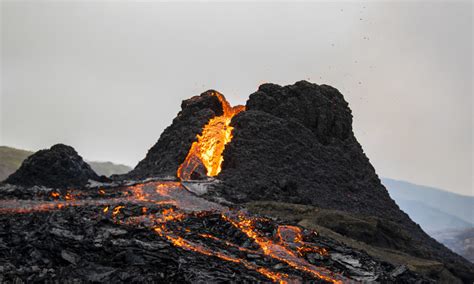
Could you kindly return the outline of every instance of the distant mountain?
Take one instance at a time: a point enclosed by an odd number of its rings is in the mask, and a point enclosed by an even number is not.
[[[4,180],[11,174],[17,170],[25,159],[35,152],[23,150],[5,146],[0,146],[0,181]],[[113,174],[123,174],[128,172],[132,169],[128,166],[120,164],[115,164],[111,162],[99,162],[95,161],[91,162],[87,161],[87,162],[91,167],[98,175],[102,175],[109,176]]]
[[[469,229],[455,230],[448,230],[437,232],[432,233],[433,237],[444,244],[452,250],[457,253],[461,255],[470,261],[474,263],[474,228],[467,228]]]
[[[110,162],[109,162],[87,161],[87,162],[97,174],[101,175],[110,176],[114,174],[124,174],[129,172],[132,168],[128,166],[121,164],[115,164],[111,162]]]
[[[441,230],[450,229],[461,229],[468,228],[474,225],[458,217],[448,213],[442,211],[436,208],[431,207],[420,201],[401,199],[395,199],[400,208],[404,211],[416,222],[421,225],[423,229],[429,233]]]
[[[455,252],[474,263],[474,197],[460,195],[435,188],[413,184],[412,183],[385,178],[381,180],[386,187],[389,193],[399,206],[406,213],[427,232],[434,238]]]
[[[17,170],[25,159],[34,153],[34,152],[27,151],[13,148],[5,146],[0,146],[0,181],[4,180],[11,174]]]
[[[440,189],[387,178],[383,178],[382,181],[387,188],[390,195],[396,202],[410,217],[427,231],[438,231],[448,229],[458,229],[472,227],[474,226],[474,197],[461,195],[445,191]]]

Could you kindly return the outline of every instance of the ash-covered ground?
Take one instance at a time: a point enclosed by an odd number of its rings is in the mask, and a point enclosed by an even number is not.
[[[56,190],[43,187],[29,188],[6,186],[1,187],[0,214],[0,281],[8,283],[35,282],[175,282],[288,281],[324,283],[328,282],[377,281],[396,281],[411,283],[429,282],[401,266],[397,267],[375,260],[366,254],[293,224],[283,224],[277,220],[253,215],[240,208],[221,205],[204,199],[190,192],[177,182],[165,181],[156,181],[143,184],[70,190]],[[29,193],[25,196],[17,196],[24,191]],[[11,195],[12,191],[16,193],[15,200]]]
[[[285,87],[266,83],[250,96],[245,106],[230,106],[222,94],[212,90],[184,101],[177,116],[134,170],[127,174],[114,176],[110,179],[97,176],[72,147],[57,145],[32,155],[0,188],[0,246],[1,250],[0,269],[3,281],[9,282],[50,280],[59,282],[78,281],[106,282],[111,281],[133,282],[154,281],[179,282],[270,281],[280,282],[305,281],[347,282],[356,281],[473,283],[474,266],[431,238],[398,207],[381,183],[374,169],[352,131],[352,114],[347,102],[338,90],[329,86],[301,81]]]

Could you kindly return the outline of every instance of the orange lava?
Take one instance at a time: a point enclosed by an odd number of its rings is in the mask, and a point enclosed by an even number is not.
[[[225,261],[241,264],[247,268],[258,272],[274,282],[285,283],[289,283],[291,280],[287,274],[283,273],[275,272],[263,267],[261,267],[253,263],[246,260],[232,255],[208,248],[200,244],[192,242],[174,234],[173,231],[169,231],[166,227],[166,222],[182,220],[186,215],[176,212],[173,208],[163,210],[161,216],[154,220],[161,223],[153,229],[160,236],[165,238],[175,246],[187,250],[199,253],[204,255],[216,257]],[[200,236],[214,239],[214,236],[203,234]]]
[[[317,253],[324,256],[328,256],[328,251],[324,248],[319,247],[310,245],[304,242],[302,237],[301,228],[294,226],[286,225],[278,226],[277,233],[281,243],[286,246],[286,245],[290,244],[296,247],[297,252],[298,251],[299,255],[303,256],[309,253]]]
[[[315,266],[309,263],[305,260],[297,256],[294,252],[282,245],[276,243],[268,238],[257,233],[254,227],[254,221],[240,213],[236,216],[228,212],[227,214],[222,214],[221,217],[229,222],[244,233],[250,238],[254,240],[261,248],[264,254],[285,263],[294,268],[312,275],[320,279],[333,283],[343,283],[344,278],[341,277],[324,268]]]
[[[255,264],[240,258],[217,251],[212,250],[203,246],[186,240],[181,237],[168,234],[163,232],[161,228],[155,228],[155,232],[162,236],[166,237],[172,244],[178,247],[188,250],[200,253],[204,255],[217,257],[225,261],[242,264],[247,268],[258,272],[271,280],[275,282],[282,283],[288,283],[290,280],[288,274],[275,272],[263,267],[260,267]]]
[[[282,283],[297,282],[299,278],[292,277],[285,273],[278,272],[262,267],[255,263],[238,256],[239,252],[246,254],[256,254],[271,258],[313,277],[333,283],[341,283],[347,279],[324,268],[313,265],[306,261],[303,256],[308,253],[329,254],[324,248],[317,247],[303,241],[303,236],[300,228],[295,226],[279,226],[275,237],[269,237],[260,232],[255,228],[255,224],[263,219],[252,218],[241,211],[231,211],[225,207],[198,197],[185,189],[180,182],[166,181],[160,181],[137,184],[126,187],[121,198],[112,199],[86,200],[77,199],[82,195],[68,192],[63,197],[57,192],[52,192],[51,196],[56,201],[32,202],[23,207],[18,205],[23,203],[16,201],[6,201],[0,202],[0,213],[27,213],[31,212],[55,210],[70,206],[98,205],[103,206],[102,213],[111,214],[116,224],[135,225],[144,224],[156,233],[177,247],[234,263],[240,264],[263,275],[272,281]],[[193,142],[185,160],[179,167],[177,171],[177,177],[182,180],[190,180],[194,171],[201,166],[205,167],[207,176],[217,176],[221,171],[225,146],[231,141],[233,128],[230,124],[233,117],[237,114],[245,110],[244,106],[231,107],[222,94],[214,91],[213,95],[219,99],[223,109],[223,114],[210,119],[203,129],[201,134],[197,135],[197,141]],[[175,223],[184,220],[191,215],[199,218],[216,211],[221,213],[221,217],[243,233],[257,245],[255,249],[246,248],[209,234],[198,234],[202,238],[206,238],[227,246],[236,248],[233,253],[210,248],[197,241],[190,241],[179,235],[184,232],[189,233],[191,229],[180,227]],[[120,214],[125,204],[140,204],[142,216],[127,217],[123,222],[124,214]],[[150,214],[149,205],[170,205],[174,207],[164,209],[159,213]],[[101,188],[97,192],[104,197],[106,191]]]
[[[119,205],[121,206],[117,206],[113,209],[112,214],[113,218],[114,217],[120,213],[120,211],[125,207],[123,206]]]
[[[230,142],[232,138],[232,133],[233,127],[229,126],[233,117],[240,112],[245,110],[245,107],[240,105],[239,106],[231,107],[222,94],[215,92],[213,94],[218,98],[222,105],[223,109],[223,115],[212,118],[205,126],[201,134],[197,135],[197,140],[192,145],[185,160],[178,169],[177,176],[182,180],[190,180],[193,172],[202,164],[207,170],[207,176],[215,176],[220,173],[223,160],[222,154],[226,144]]]

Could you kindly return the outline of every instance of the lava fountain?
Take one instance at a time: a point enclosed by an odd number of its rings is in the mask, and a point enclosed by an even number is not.
[[[245,110],[245,107],[241,105],[231,107],[222,94],[215,92],[212,94],[217,97],[223,108],[223,114],[210,119],[208,123],[204,127],[201,134],[197,134],[197,141],[193,142],[185,160],[178,169],[177,176],[182,180],[188,180],[192,179],[192,175],[198,167],[203,166],[206,168],[207,176],[213,177],[219,174],[221,170],[221,165],[223,161],[223,156],[222,156],[225,146],[231,141],[233,128],[230,124],[233,117],[240,112]]]

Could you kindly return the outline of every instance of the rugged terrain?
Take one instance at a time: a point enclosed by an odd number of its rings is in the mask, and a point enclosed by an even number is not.
[[[80,190],[61,190],[42,187],[26,188],[4,184],[0,202],[0,268],[2,272],[0,281],[9,283],[45,281],[76,282],[123,282],[164,281],[168,282],[273,281],[313,281],[317,283],[363,281],[396,281],[408,283],[430,282],[401,265],[396,266],[375,259],[363,252],[349,247],[333,239],[321,236],[313,230],[307,230],[290,222],[285,223],[251,214],[238,207],[230,207],[207,201],[185,189],[179,182],[167,181],[158,181],[131,185],[112,184]],[[34,197],[27,195],[12,201],[6,192],[35,192]]]
[[[10,175],[19,169],[23,161],[33,154],[35,152],[4,146],[0,146],[0,181],[4,180]],[[116,174],[124,174],[130,171],[132,169],[126,165],[111,163],[113,162],[89,161],[85,160],[98,175],[110,176]]]
[[[464,259],[455,254],[429,236],[397,206],[381,183],[375,171],[352,132],[352,119],[351,112],[343,97],[336,89],[325,85],[320,86],[303,81],[290,86],[283,87],[271,84],[262,85],[257,92],[251,95],[246,105],[246,111],[241,113],[234,118],[232,124],[235,128],[232,143],[225,149],[224,156],[223,171],[219,177],[224,181],[217,191],[218,194],[235,202],[248,202],[256,199],[289,202],[315,206],[326,209],[333,209],[359,215],[376,217],[396,224],[408,237],[409,245],[402,247],[394,247],[389,244],[381,245],[383,247],[399,249],[414,256],[444,262],[447,268],[461,277],[472,277],[473,266]]]
[[[225,148],[223,155],[222,172],[217,176],[220,181],[206,196],[215,200],[224,199],[238,204],[257,200],[268,201],[280,201],[342,211],[347,213],[378,218],[387,222],[387,226],[394,223],[407,237],[405,246],[393,247],[389,241],[381,247],[399,250],[415,257],[434,260],[444,264],[448,271],[467,281],[473,277],[473,265],[448,249],[429,236],[401,210],[390,197],[355,137],[352,131],[352,115],[347,103],[337,89],[324,85],[319,86],[302,80],[293,85],[283,87],[273,84],[265,84],[260,86],[257,92],[251,94],[245,106],[246,110],[232,117],[233,139]],[[188,125],[185,120],[189,113],[188,107],[193,110],[192,123],[209,119],[209,114],[223,112],[213,103],[209,102],[209,92],[183,102],[182,110],[134,172],[139,172],[141,178],[160,175],[170,175],[177,170],[183,159],[167,164],[167,168],[161,172],[156,166],[154,172],[143,171],[140,165],[162,165],[155,157],[168,156],[172,153],[186,152],[193,140],[184,139],[185,143],[175,143],[176,137],[192,137],[182,125]],[[185,158],[183,154],[175,159]]]
[[[4,180],[10,175],[16,171],[21,165],[24,160],[33,153],[29,151],[22,150],[8,147],[4,146],[0,146],[0,181]]]
[[[474,263],[474,226],[469,228],[454,230],[453,229],[437,231],[438,232],[432,232],[433,237],[449,247],[455,252],[464,257],[468,260]]]
[[[140,281],[153,278],[168,281],[248,280],[305,281],[312,279],[331,282],[356,280],[409,282],[414,281],[473,282],[473,265],[431,238],[398,207],[388,194],[353,134],[351,111],[339,91],[329,86],[302,81],[290,86],[264,84],[250,97],[245,106],[231,107],[217,91],[210,91],[184,101],[177,116],[134,170],[127,174],[113,176],[111,180],[99,177],[83,165],[77,154],[58,155],[53,148],[25,162],[0,190],[3,200],[0,206],[8,217],[1,221],[13,220],[4,230],[5,247],[14,247],[13,254],[4,251],[9,269],[8,280],[32,278],[52,272],[45,279],[63,279],[75,271],[83,271],[77,280],[88,280],[87,275],[107,273],[102,280]],[[74,239],[72,252],[68,242],[58,247],[57,254],[45,254],[46,249],[31,263],[26,263],[19,250],[30,240],[49,238],[51,228],[42,224],[41,217],[52,221],[60,236]],[[178,270],[184,270],[183,274],[173,274],[176,267],[169,259],[158,260],[159,256],[148,258],[143,250],[164,246],[154,241],[173,244],[164,251],[176,261]],[[121,240],[107,243],[99,234],[112,222]],[[123,259],[114,260],[102,254],[115,255],[120,244],[126,247],[125,260],[130,254],[132,265],[125,266]],[[151,267],[154,260],[171,265],[172,275]],[[76,191],[67,190],[65,185],[78,177],[85,177],[76,183]],[[135,228],[144,229],[150,235],[147,243]],[[11,237],[12,232],[28,231],[23,238]],[[68,165],[53,172],[45,165]],[[39,244],[31,241],[30,250],[39,250]],[[137,258],[142,266],[138,271],[133,263]],[[211,269],[216,265],[225,264],[223,270]],[[211,265],[202,265],[202,257],[210,261]],[[81,228],[74,225],[81,215]],[[92,267],[107,267],[97,273]],[[23,220],[22,214],[30,214],[30,218]],[[42,269],[26,269],[33,265]],[[49,161],[43,155],[55,157]]]

